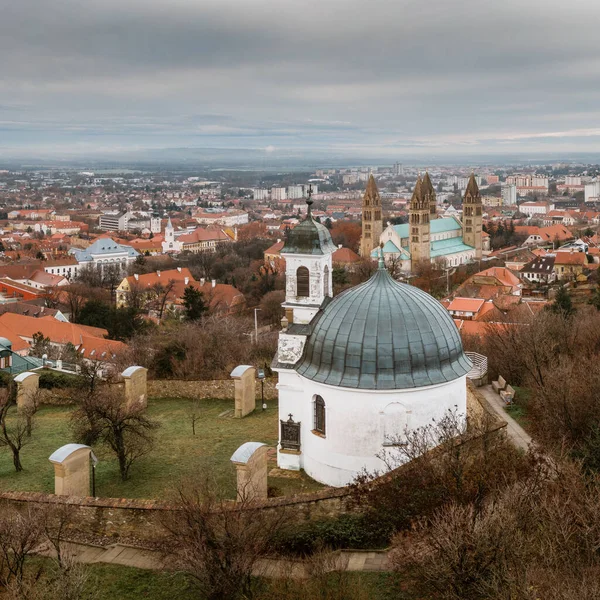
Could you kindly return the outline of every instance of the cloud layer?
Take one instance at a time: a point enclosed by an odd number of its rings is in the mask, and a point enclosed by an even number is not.
[[[600,37],[597,33],[600,5],[596,0],[575,0],[561,4],[544,0],[431,0],[427,2],[409,0],[131,0],[88,2],[78,0],[20,0],[4,10],[0,23],[0,152],[47,152],[92,153],[112,150],[182,146],[237,148],[314,149],[392,157],[399,154],[600,150]]]

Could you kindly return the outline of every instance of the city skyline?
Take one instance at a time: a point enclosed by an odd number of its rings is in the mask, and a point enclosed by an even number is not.
[[[12,6],[0,22],[0,48],[3,58],[3,76],[0,85],[0,157],[43,155],[93,156],[165,148],[259,149],[274,156],[282,152],[313,152],[381,158],[403,156],[597,152],[600,148],[598,54],[600,43],[594,29],[600,6],[588,0],[551,8],[541,1],[476,2],[469,0],[456,7],[438,0],[423,5],[410,1],[360,3],[354,0],[277,4],[271,0],[255,0],[250,4],[236,0],[105,2],[82,6],[72,0],[43,2],[32,0]]]

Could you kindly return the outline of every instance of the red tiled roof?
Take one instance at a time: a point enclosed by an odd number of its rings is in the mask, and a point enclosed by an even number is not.
[[[469,298],[459,297],[453,299],[449,306],[447,307],[449,311],[472,312],[477,313],[481,308],[485,301],[479,298]]]
[[[343,247],[337,249],[332,256],[332,262],[337,263],[353,263],[358,262],[361,260],[360,256],[350,249]]]
[[[584,252],[556,252],[555,265],[585,265],[587,262],[587,258]]]

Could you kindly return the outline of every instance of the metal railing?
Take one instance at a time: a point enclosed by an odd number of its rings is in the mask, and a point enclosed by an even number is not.
[[[470,359],[473,364],[471,370],[466,374],[469,379],[475,380],[483,378],[487,374],[488,368],[488,360],[486,356],[473,352],[465,352],[466,356]]]

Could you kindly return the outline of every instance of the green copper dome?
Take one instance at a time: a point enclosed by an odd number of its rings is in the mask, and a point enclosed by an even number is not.
[[[300,375],[320,383],[349,388],[383,390],[414,388],[449,382],[465,375],[471,369],[471,362],[464,354],[459,333],[451,317],[444,307],[430,295],[413,286],[396,282],[382,266],[366,283],[350,289],[336,297],[316,316],[311,333],[307,340],[304,354],[296,369]]]
[[[325,226],[315,221],[309,213],[307,217],[289,232],[280,254],[298,254],[321,255],[328,254],[334,252],[337,248],[333,242],[329,230]]]

